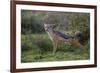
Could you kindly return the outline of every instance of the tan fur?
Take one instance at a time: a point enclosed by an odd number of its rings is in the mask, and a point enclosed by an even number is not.
[[[45,28],[45,30],[48,30],[46,31],[48,34],[51,40],[52,40],[52,43],[53,43],[53,53],[55,53],[56,52],[56,50],[60,44],[60,43],[62,43],[62,42],[68,45],[71,45],[78,48],[82,48],[83,47],[77,39],[72,39],[71,37],[70,39],[65,39],[62,37],[61,36],[57,35],[54,33],[52,28],[49,28],[50,26],[49,24],[44,24],[44,28]],[[48,29],[47,29],[48,28]]]

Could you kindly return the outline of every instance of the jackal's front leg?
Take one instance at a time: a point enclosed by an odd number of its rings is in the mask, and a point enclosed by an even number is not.
[[[57,42],[53,42],[53,53],[54,55],[57,49]]]

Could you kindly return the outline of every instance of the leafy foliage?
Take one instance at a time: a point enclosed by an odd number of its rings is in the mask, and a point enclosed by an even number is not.
[[[36,11],[26,10],[22,10],[21,15],[21,19],[22,23],[21,21],[22,27],[22,34],[25,33],[27,34],[28,32],[33,33],[41,33],[45,32],[44,29],[43,24],[46,23],[50,24],[54,24],[56,25],[56,29],[61,30],[67,31],[69,30],[78,31],[76,30],[84,32],[88,34],[90,28],[90,21],[89,23],[90,18],[90,14],[88,13],[81,13],[65,12],[58,12],[42,11]],[[87,30],[88,32],[86,32]]]

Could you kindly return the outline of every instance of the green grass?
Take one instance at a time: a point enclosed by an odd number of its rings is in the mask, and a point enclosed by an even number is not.
[[[65,44],[61,44],[59,48],[58,48],[56,53],[54,54],[52,54],[53,48],[52,43],[47,34],[32,34],[30,35],[22,35],[21,38],[21,62],[27,63],[28,62],[42,62],[47,61],[45,62],[50,61],[63,61],[78,60],[86,60],[90,58],[90,57],[89,53],[90,55],[89,48],[90,48],[89,45],[90,45],[88,41],[84,46],[84,49],[76,48],[73,47]]]

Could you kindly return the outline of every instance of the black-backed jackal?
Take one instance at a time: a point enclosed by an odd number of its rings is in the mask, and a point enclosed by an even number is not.
[[[71,45],[78,48],[82,48],[83,47],[80,43],[79,40],[74,38],[70,36],[68,36],[62,33],[63,32],[56,31],[53,29],[53,25],[51,24],[44,24],[45,31],[47,32],[49,36],[52,41],[53,45],[53,53],[55,53],[58,46],[61,42],[63,42],[68,45]]]

